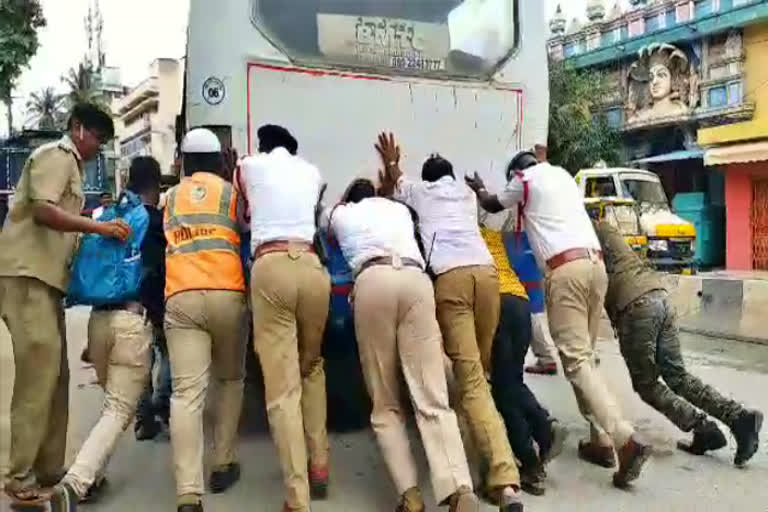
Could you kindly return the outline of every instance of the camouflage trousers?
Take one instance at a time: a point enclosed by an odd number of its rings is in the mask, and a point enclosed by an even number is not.
[[[681,353],[675,307],[669,302],[666,291],[660,290],[647,293],[634,301],[618,315],[617,322],[621,352],[626,362],[634,389],[645,402],[663,414],[685,433],[700,428],[707,420],[707,414],[730,426],[743,410],[742,405],[724,396],[686,371]]]

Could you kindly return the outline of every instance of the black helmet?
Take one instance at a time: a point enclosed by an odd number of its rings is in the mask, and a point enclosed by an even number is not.
[[[524,150],[517,153],[508,164],[506,174],[507,182],[511,179],[515,171],[520,171],[538,164],[538,160],[535,154],[532,151]]]

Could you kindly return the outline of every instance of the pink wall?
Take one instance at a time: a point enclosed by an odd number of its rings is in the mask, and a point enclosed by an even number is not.
[[[725,174],[726,230],[726,266],[728,270],[752,270],[752,237],[751,216],[753,188],[749,165],[730,165]]]

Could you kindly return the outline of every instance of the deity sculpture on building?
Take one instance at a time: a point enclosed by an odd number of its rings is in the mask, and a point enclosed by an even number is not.
[[[638,60],[631,65],[627,78],[627,100],[625,105],[628,124],[644,123],[687,116],[697,105],[699,100],[698,91],[698,76],[685,53],[673,46],[666,44],[652,44],[640,50]]]

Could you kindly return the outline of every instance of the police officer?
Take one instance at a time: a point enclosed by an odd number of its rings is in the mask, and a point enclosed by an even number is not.
[[[243,397],[247,310],[244,278],[240,255],[240,228],[238,222],[238,193],[228,181],[229,171],[224,164],[219,140],[210,130],[194,129],[185,136],[182,147],[185,178],[169,192],[165,210],[166,256],[166,300],[165,329],[173,381],[170,427],[176,478],[178,512],[199,512],[203,510],[201,498],[204,492],[203,471],[203,409],[211,373],[219,383],[215,411],[213,471],[209,485],[214,493],[224,492],[240,478],[240,467],[235,458],[235,445]]]
[[[78,233],[95,233],[123,240],[128,236],[128,226],[120,220],[101,223],[80,215],[84,202],[82,183],[83,163],[97,155],[99,147],[114,136],[114,127],[110,116],[93,104],[81,104],[74,107],[68,125],[68,132],[58,141],[39,147],[29,158],[23,170],[6,226],[0,235],[0,314],[10,333],[15,361],[15,377],[11,410],[10,464],[5,489],[16,505],[37,505],[50,498],[50,493],[40,489],[57,483],[61,476],[65,456],[68,410],[68,386],[69,376],[62,300],[69,282],[69,264],[72,259]]]

